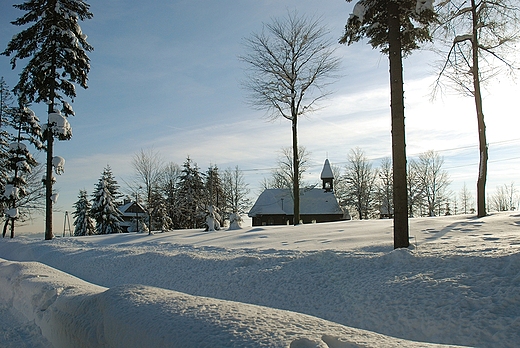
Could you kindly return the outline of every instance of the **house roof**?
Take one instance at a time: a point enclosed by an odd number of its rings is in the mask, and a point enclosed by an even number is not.
[[[258,198],[254,205],[248,213],[249,218],[261,215],[293,215],[294,205],[290,189],[266,189]],[[322,189],[314,188],[312,189],[302,189],[300,192],[300,214],[309,215],[344,214],[340,207],[333,192],[327,192]]]
[[[129,202],[117,208],[122,212],[123,216],[134,216],[137,214],[135,213],[142,215],[142,214],[146,214],[146,210],[139,204],[137,204],[134,202]]]

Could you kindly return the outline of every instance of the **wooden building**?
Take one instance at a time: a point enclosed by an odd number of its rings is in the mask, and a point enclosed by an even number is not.
[[[118,207],[122,214],[123,221],[119,223],[123,232],[136,232],[136,226],[143,224],[146,225],[148,224],[148,215],[146,211],[142,205],[138,203],[132,201],[126,200],[122,206]]]
[[[334,176],[327,158],[321,173],[322,188],[304,188],[300,189],[300,219],[302,223],[314,223],[338,221],[348,219],[348,214],[341,209],[334,194]],[[293,223],[294,209],[292,190],[288,189],[266,189],[258,198],[248,214],[252,219],[252,226],[273,225],[284,225]]]

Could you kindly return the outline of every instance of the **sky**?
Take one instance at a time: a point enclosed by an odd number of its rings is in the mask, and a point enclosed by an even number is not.
[[[95,17],[79,24],[94,49],[90,54],[89,89],[77,88],[77,97],[72,105],[77,115],[70,120],[74,135],[70,141],[57,142],[54,153],[65,158],[65,172],[58,178],[55,186],[60,194],[53,220],[55,233],[61,233],[66,210],[69,214],[81,188],[92,193],[104,167],[110,166],[123,191],[134,175],[131,163],[134,155],[143,149],[158,152],[165,162],[183,163],[188,155],[204,172],[211,164],[223,169],[237,166],[243,171],[254,200],[259,193],[263,177],[268,177],[282,149],[291,145],[290,122],[284,119],[267,122],[265,112],[252,109],[246,102],[246,93],[241,86],[245,73],[245,65],[237,58],[245,53],[244,39],[261,30],[263,24],[294,10],[301,14],[321,17],[335,43],[342,34],[353,4],[341,0],[313,1],[251,1],[176,1],[156,0],[153,4],[132,0],[88,1]],[[364,41],[348,46],[338,44],[336,53],[342,62],[340,79],[333,86],[333,94],[321,104],[320,109],[299,121],[299,142],[310,154],[310,167],[304,178],[307,182],[317,182],[325,159],[329,159],[332,165],[344,166],[352,149],[360,147],[376,167],[381,159],[391,155],[388,59]],[[451,176],[453,191],[458,192],[464,183],[474,192],[478,168],[478,139],[475,109],[472,99],[448,92],[432,101],[431,94],[438,57],[425,48],[404,59],[407,153],[410,159],[428,150],[437,151],[444,159],[444,167]],[[487,190],[491,193],[499,186],[517,181],[520,158],[518,154],[520,121],[514,101],[520,94],[520,87],[510,79],[498,76],[484,93],[484,105],[490,154]],[[0,6],[0,46],[2,51],[19,28],[9,23],[24,13],[11,6],[22,1],[6,0]],[[0,56],[0,74],[11,88],[16,84],[20,68],[11,71],[8,57]],[[39,217],[31,225],[19,227],[18,231],[44,231],[44,221]],[[46,119],[44,105],[32,105],[40,119]]]

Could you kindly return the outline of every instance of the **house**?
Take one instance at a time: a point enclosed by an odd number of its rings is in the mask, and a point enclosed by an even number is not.
[[[129,200],[125,200],[122,206],[118,207],[122,214],[121,216],[123,221],[119,223],[123,232],[136,232],[136,225],[141,226],[144,222],[144,226],[148,224],[148,213],[141,204]],[[137,225],[136,222],[140,222]]]
[[[336,221],[348,219],[348,214],[341,209],[334,194],[333,186],[334,182],[334,176],[327,158],[321,173],[322,188],[304,188],[300,189],[300,220],[304,223],[315,223]],[[266,189],[258,198],[248,214],[252,219],[252,226],[273,225],[283,225],[293,223],[294,210],[292,190],[288,189]]]

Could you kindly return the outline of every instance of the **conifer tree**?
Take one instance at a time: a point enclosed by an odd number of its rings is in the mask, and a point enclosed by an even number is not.
[[[217,165],[209,167],[206,173],[205,182],[205,188],[207,197],[206,200],[206,206],[212,206],[215,211],[219,214],[223,212],[225,205],[225,195],[222,181]],[[221,227],[223,224],[222,217],[219,221]]]
[[[6,163],[7,174],[8,174],[4,188],[2,199],[6,208],[5,221],[2,236],[5,237],[9,224],[10,226],[10,236],[14,239],[15,221],[23,219],[22,206],[23,198],[29,195],[27,188],[28,184],[27,177],[38,163],[28,149],[26,142],[28,141],[40,145],[39,138],[41,134],[41,130],[38,119],[32,110],[24,106],[20,106],[11,114],[12,118],[9,123],[14,127],[14,134],[9,145],[8,156]]]
[[[433,10],[433,0],[358,0],[345,28],[345,33],[339,43],[352,44],[367,36],[373,48],[380,48],[381,52],[388,55],[390,68],[391,110],[392,144],[394,219],[394,248],[405,248],[409,246],[409,231],[407,209],[406,148],[405,143],[403,69],[402,58],[418,47],[420,43],[431,40],[429,26],[435,19],[435,14]]]
[[[179,226],[181,228],[200,228],[204,226],[205,222],[204,218],[205,206],[205,189],[203,180],[196,164],[193,164],[192,160],[188,157],[183,166],[176,191],[177,197],[177,211]]]
[[[15,109],[12,106],[13,98],[8,86],[2,76],[0,78],[0,192],[4,192],[4,188],[6,184],[8,176],[8,157],[9,145],[11,136],[8,130],[12,125],[9,121]],[[1,211],[4,211],[3,203],[0,199],[0,207]]]
[[[92,199],[91,217],[96,221],[96,233],[101,234],[120,233],[121,231],[120,223],[122,220],[122,214],[118,207],[116,199],[120,196],[118,190],[119,186],[113,176],[110,166],[107,166],[104,170],[101,177],[98,182]]]
[[[78,201],[75,202],[73,206],[75,210],[72,214],[75,220],[73,224],[75,226],[74,231],[74,235],[77,236],[93,235],[96,231],[91,216],[91,204],[88,198],[86,190],[80,190],[78,197]]]
[[[61,140],[68,140],[72,135],[71,129],[66,117],[75,113],[66,99],[73,100],[76,96],[75,84],[79,84],[82,88],[87,88],[87,75],[90,69],[90,60],[85,52],[93,50],[77,22],[92,18],[88,3],[81,0],[28,0],[21,4],[13,6],[26,13],[11,23],[25,28],[14,36],[2,54],[11,57],[11,65],[14,70],[19,60],[30,59],[21,71],[19,82],[14,88],[15,94],[25,103],[46,103],[48,107],[48,115],[47,122],[44,127],[44,136],[46,144],[46,169],[45,184],[46,190],[45,239],[52,239],[52,210],[54,194],[52,189],[53,181],[52,169],[53,165],[53,142],[55,137]]]

